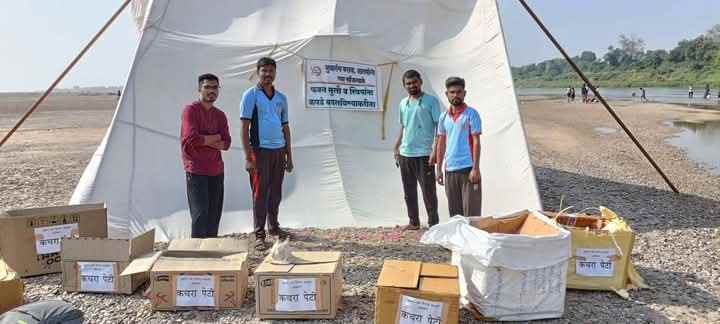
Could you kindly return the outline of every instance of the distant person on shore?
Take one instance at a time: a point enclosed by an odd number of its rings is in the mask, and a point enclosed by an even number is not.
[[[569,103],[571,102],[572,91],[572,87],[570,85],[567,89],[566,94],[568,104]]]
[[[583,103],[587,103],[588,101],[588,93],[589,91],[586,84],[583,84],[581,88],[581,92],[582,100]]]
[[[642,103],[644,103],[649,101],[646,96],[646,92],[645,88],[641,87],[640,88],[640,99]]]
[[[571,101],[574,102],[576,95],[576,90],[573,85],[571,88]]]
[[[688,98],[691,99],[694,97],[694,91],[692,86],[689,86],[688,94]]]
[[[711,98],[711,92],[710,85],[708,84],[706,84],[705,92],[704,97],[707,101],[708,100]]]

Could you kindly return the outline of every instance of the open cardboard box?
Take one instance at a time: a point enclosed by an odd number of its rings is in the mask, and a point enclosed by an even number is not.
[[[414,323],[455,324],[459,322],[459,301],[460,295],[458,277],[458,268],[452,265],[425,263],[414,261],[385,260],[377,284],[375,308],[375,323]]]
[[[104,203],[94,204],[11,210],[0,213],[0,253],[10,267],[23,277],[61,272],[61,239],[69,237],[107,237],[107,217]]]
[[[150,285],[145,295],[150,298],[152,310],[203,310],[237,309],[241,307],[244,301],[248,283],[247,241],[230,238],[213,238],[209,239],[188,239],[171,241],[166,251],[157,252],[137,258],[122,272],[120,276],[132,276],[149,272]]]
[[[600,207],[601,215],[577,214],[547,212],[543,213],[571,232],[572,248],[572,259],[568,266],[567,276],[568,280],[567,284],[568,288],[590,290],[608,290],[617,292],[624,297],[628,297],[624,290],[630,287],[636,287],[645,288],[649,287],[633,266],[631,256],[634,244],[635,234],[628,224],[614,213],[605,207]]]
[[[131,294],[140,286],[148,280],[148,273],[139,273],[131,276],[119,277],[120,273],[136,258],[152,252],[155,238],[155,230],[153,229],[131,239],[83,238],[63,238],[62,243],[62,255],[63,288],[69,292],[93,292]]]
[[[275,264],[269,255],[258,267],[254,273],[256,284],[255,294],[257,316],[262,319],[334,319],[341,302],[343,282],[342,269],[342,256],[340,252],[311,252],[293,251],[292,256],[293,264]]]
[[[539,218],[534,214],[528,211],[520,211],[500,218],[482,217],[470,217],[470,224],[489,233],[516,234],[535,236],[556,235],[560,232],[555,228]]]

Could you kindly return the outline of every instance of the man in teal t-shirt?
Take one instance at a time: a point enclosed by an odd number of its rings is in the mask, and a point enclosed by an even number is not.
[[[439,101],[436,97],[422,92],[422,80],[420,74],[414,70],[407,70],[403,76],[403,84],[409,96],[401,100],[399,104],[399,118],[401,130],[394,147],[394,151],[396,162],[400,169],[409,220],[409,224],[403,227],[407,230],[416,230],[420,228],[419,212],[417,192],[417,184],[419,183],[422,191],[424,204],[428,215],[428,226],[431,227],[439,222],[434,168],[435,160],[435,136],[441,110]]]

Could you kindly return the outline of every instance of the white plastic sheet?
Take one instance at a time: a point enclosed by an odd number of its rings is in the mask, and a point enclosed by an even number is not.
[[[531,212],[549,225],[558,229],[559,235],[533,236],[514,234],[489,233],[471,225],[467,217],[455,216],[445,223],[434,226],[423,235],[420,242],[428,244],[438,244],[453,251],[452,263],[459,267],[460,291],[463,304],[472,303],[484,316],[503,321],[518,321],[561,317],[564,311],[567,265],[570,254],[570,233],[554,224],[545,216],[537,212]]]

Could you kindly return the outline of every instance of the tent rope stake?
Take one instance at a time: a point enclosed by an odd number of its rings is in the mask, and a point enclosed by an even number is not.
[[[566,52],[564,49],[541,21],[539,18],[524,0],[518,0],[521,4],[538,25],[543,32],[560,52],[573,69],[589,87],[596,97],[619,125],[630,138],[645,157],[655,169],[659,173],[666,183],[675,193],[679,193],[679,191],[666,175],[625,124],[600,94],[595,87]]]
[[[116,19],[129,4],[130,4],[131,0],[125,0],[121,6],[117,10],[79,53],[49,87],[43,94],[28,110],[23,116],[3,138],[0,142],[0,147],[2,147],[6,142],[38,107],[64,78],[66,75],[76,64],[93,45],[106,30]]]

